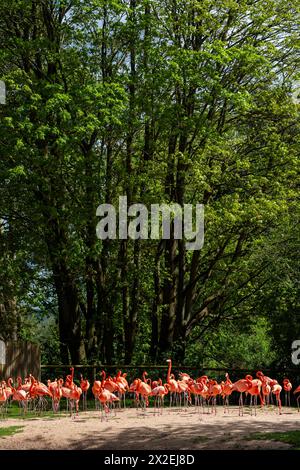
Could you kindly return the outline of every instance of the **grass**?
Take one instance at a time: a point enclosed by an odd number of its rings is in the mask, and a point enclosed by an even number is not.
[[[4,438],[5,437],[10,436],[16,433],[22,432],[23,428],[23,426],[8,426],[10,427],[6,427],[0,428],[0,438]]]
[[[192,442],[196,444],[199,443],[203,442],[207,442],[209,439],[208,437],[202,436],[197,436],[193,438],[192,437]]]
[[[256,433],[252,434],[246,439],[249,440],[271,440],[283,442],[292,445],[293,449],[300,450],[300,431],[287,431],[285,432],[278,432]]]

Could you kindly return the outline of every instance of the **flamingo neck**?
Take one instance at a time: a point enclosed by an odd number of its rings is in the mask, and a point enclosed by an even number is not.
[[[167,382],[171,381],[170,380],[171,371],[172,365],[171,358],[169,361],[167,376]]]

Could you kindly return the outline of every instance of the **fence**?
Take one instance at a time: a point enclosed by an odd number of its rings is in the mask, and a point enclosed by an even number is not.
[[[40,379],[41,375],[41,359],[39,346],[29,342],[16,342],[10,341],[5,343],[1,342],[0,367],[0,377],[5,380],[11,376],[14,380],[19,376],[23,378],[27,376],[31,373],[33,376]]]

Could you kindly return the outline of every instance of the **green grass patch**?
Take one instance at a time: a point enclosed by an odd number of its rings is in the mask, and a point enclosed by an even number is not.
[[[202,436],[196,436],[192,438],[192,442],[196,444],[197,443],[206,442],[210,439],[208,437]]]
[[[300,450],[300,431],[287,431],[285,432],[278,432],[256,433],[252,434],[246,439],[249,440],[271,440],[283,442],[292,445],[293,449]]]
[[[6,427],[0,428],[0,438],[10,436],[23,431],[23,426],[8,426],[10,427]]]

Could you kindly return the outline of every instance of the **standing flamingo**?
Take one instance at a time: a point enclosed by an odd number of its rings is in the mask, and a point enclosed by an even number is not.
[[[122,374],[121,370],[117,372],[116,381],[120,387],[120,397],[121,399],[123,394],[124,402],[124,408],[126,408],[126,400],[125,395],[127,390],[128,391],[129,390],[129,386],[127,381],[126,378],[127,374],[125,373]]]
[[[42,410],[47,408],[48,403],[45,397],[48,396],[52,398],[52,394],[48,388],[44,383],[37,381],[31,374],[29,375],[31,383],[29,393],[30,393],[30,397],[34,399],[34,400],[37,399],[37,403],[36,408],[40,413]]]
[[[276,397],[276,402],[278,406],[278,411],[280,415],[281,413],[281,403],[280,394],[282,390],[282,387],[277,383],[272,386],[272,392]]]
[[[168,384],[166,384],[162,385],[162,381],[160,378],[156,387],[152,388],[150,395],[155,397],[154,402],[154,414],[157,407],[158,414],[162,414],[162,409],[164,397],[169,391]]]
[[[188,383],[189,387],[189,392],[193,394],[194,394],[194,400],[196,408],[199,412],[200,410],[199,404],[200,405],[201,403],[203,408],[203,405],[202,400],[203,394],[202,396],[204,389],[205,385],[201,382],[197,382],[191,378],[190,378]],[[200,400],[201,398],[201,402]]]
[[[239,416],[243,416],[243,393],[247,392],[249,388],[249,381],[246,379],[241,379],[233,383],[232,390],[232,391],[236,391],[240,393],[239,404]]]
[[[229,375],[227,372],[225,375],[226,379],[222,387],[222,392],[221,394],[223,398],[224,402],[224,413],[226,413],[226,407],[229,414],[229,397],[231,394],[233,390],[233,386],[232,382],[229,377]]]
[[[209,398],[213,399],[212,400],[212,412],[214,411],[215,415],[217,411],[216,409],[216,405],[217,395],[220,395],[222,392],[222,388],[220,384],[218,384],[216,380],[209,380],[208,385],[208,390]]]
[[[60,404],[60,401],[63,395],[62,394],[63,379],[60,379],[56,381],[56,387],[53,387],[52,390],[52,400],[54,412],[58,412]]]
[[[108,403],[113,403],[120,400],[119,399],[115,394],[114,394],[104,387],[106,380],[106,375],[104,371],[101,372],[103,372],[102,377],[101,387],[97,397],[101,405],[101,422],[103,419],[103,409],[105,412],[107,417],[107,413],[111,410],[109,410]]]
[[[176,400],[176,394],[177,394],[179,390],[177,381],[173,378],[171,378],[172,359],[168,359],[167,361],[169,365],[168,366],[167,378],[167,382],[169,386],[170,394],[170,408],[172,405],[174,397],[175,397]]]
[[[293,394],[295,394],[300,393],[300,385],[294,390]],[[297,399],[297,403],[298,411],[299,413],[299,403],[300,395],[298,395]]]
[[[83,378],[83,377],[82,373],[80,376],[81,380],[80,383],[80,387],[82,391],[83,405],[83,410],[87,410],[87,392],[90,387],[90,384],[88,380]]]
[[[257,397],[259,396],[261,404],[262,405],[264,405],[264,402],[262,396],[261,398],[261,393],[262,381],[259,379],[255,379],[250,375],[246,375],[246,379],[248,382],[249,386],[247,391],[250,395],[251,399],[250,398],[250,402],[251,416],[252,414],[252,407],[253,405],[252,400],[254,396],[254,409],[255,415],[256,417]]]
[[[289,379],[287,378],[286,377],[283,381],[283,386],[285,393],[285,406],[290,406],[290,393],[292,389],[292,385]]]
[[[99,403],[98,396],[101,389],[101,381],[99,381],[95,380],[92,388],[92,392],[94,396],[95,402],[95,408],[97,411]]]
[[[6,413],[6,408],[8,396],[6,392],[6,385],[4,381],[2,381],[0,387],[0,409],[2,413],[1,413],[3,416],[5,411]]]
[[[9,378],[8,380],[8,384],[9,386],[12,390],[12,401],[16,401],[20,404],[19,405],[23,407],[23,410],[24,414],[27,410],[27,407],[29,395],[28,393],[21,389],[19,390],[14,388],[12,382],[12,378]]]
[[[270,396],[271,392],[271,388],[270,384],[269,384],[267,379],[264,376],[262,383],[261,392],[267,405],[269,405]]]
[[[137,401],[137,405],[139,402],[138,398],[140,394],[142,398],[142,410],[146,412],[146,407],[148,407],[149,403],[148,397],[150,396],[152,391],[150,385],[140,379],[135,379],[133,383],[131,384],[130,389],[131,392],[135,392]]]

